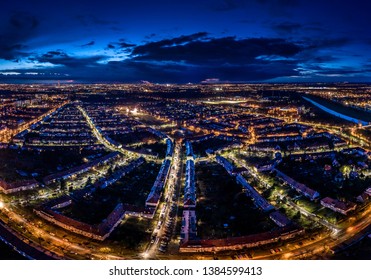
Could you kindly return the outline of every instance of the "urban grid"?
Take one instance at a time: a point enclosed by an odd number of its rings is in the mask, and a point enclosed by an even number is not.
[[[366,84],[331,83],[301,84],[250,84],[242,83],[162,84],[144,82],[132,84],[0,84],[0,235],[2,240],[25,258],[32,259],[314,259],[351,258],[350,252],[364,239],[368,239],[371,221],[371,88]]]

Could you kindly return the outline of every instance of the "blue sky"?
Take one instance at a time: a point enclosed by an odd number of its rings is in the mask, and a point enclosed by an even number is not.
[[[29,80],[53,80],[84,82],[137,82],[143,80],[164,83],[176,83],[199,82],[212,77],[221,81],[272,82],[330,82],[355,81],[371,82],[371,18],[369,14],[371,5],[369,1],[355,0],[351,1],[257,0],[146,1],[142,0],[70,1],[23,0],[13,1],[5,0],[0,11],[0,82],[23,82]]]

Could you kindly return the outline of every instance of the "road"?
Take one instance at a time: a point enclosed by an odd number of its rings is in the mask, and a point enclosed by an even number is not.
[[[11,232],[18,241],[13,241],[23,248],[29,246],[34,248],[31,250],[36,250],[48,256],[52,259],[72,259],[76,258],[81,259],[121,259],[123,257],[100,252],[100,247],[94,247],[83,245],[81,239],[72,235],[62,235],[58,229],[53,233],[48,231],[45,227],[41,227],[37,224],[29,220],[18,212],[15,206],[5,205],[0,209],[2,215],[7,217],[2,225],[9,229],[12,228]],[[35,255],[35,259],[43,255],[37,255],[36,253],[32,253],[31,257]],[[32,240],[26,237],[26,233],[34,238]],[[21,228],[15,232],[14,228]],[[45,257],[41,259],[47,259]]]
[[[77,106],[78,110],[82,113],[86,120],[95,137],[97,138],[100,143],[104,145],[107,149],[114,151],[124,152],[120,148],[114,145],[107,140],[98,130],[96,126],[88,114],[81,106]]]
[[[57,259],[57,257],[52,255],[50,252],[43,252],[43,249],[39,249],[33,246],[22,241],[24,239],[6,225],[1,222],[0,223],[0,239],[1,239],[6,243],[12,247],[16,249],[15,250],[28,259],[46,260],[50,260]]]
[[[162,210],[159,217],[157,226],[153,229],[151,242],[148,244],[146,249],[142,255],[145,258],[155,258],[158,250],[161,245],[169,242],[174,231],[176,224],[178,208],[178,202],[180,190],[182,166],[181,149],[181,142],[175,142],[173,155],[172,160],[172,164],[169,175],[167,183],[167,188],[165,194],[165,202],[160,205]],[[171,212],[175,213],[173,216]],[[168,241],[164,241],[165,238]]]
[[[94,135],[100,143],[104,145],[107,149],[113,151],[117,151],[125,155],[138,155],[143,157],[147,160],[154,161],[158,161],[153,159],[153,158],[154,157],[147,154],[134,151],[133,151],[120,146],[122,145],[117,146],[109,141],[106,137],[104,137],[97,127],[88,114],[85,109],[84,110],[81,106],[77,106],[78,110],[82,113]]]

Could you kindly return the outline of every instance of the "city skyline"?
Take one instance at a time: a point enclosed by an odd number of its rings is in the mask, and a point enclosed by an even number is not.
[[[1,11],[0,48],[0,83],[60,82],[65,83],[123,83],[138,82],[143,80],[161,83],[238,82],[371,82],[371,61],[369,49],[371,38],[368,13],[371,4],[365,1],[328,1],[268,0],[245,1],[241,0],[206,1],[188,1],[184,3],[177,1],[110,1],[104,5],[82,1],[55,1],[51,4],[42,0],[5,3]]]

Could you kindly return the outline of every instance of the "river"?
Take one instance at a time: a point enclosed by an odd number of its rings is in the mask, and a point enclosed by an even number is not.
[[[361,124],[364,126],[368,125],[368,122],[351,117],[341,113],[339,113],[335,111],[324,106],[317,102],[312,100],[309,98],[303,96],[303,98],[317,107],[326,112],[335,116],[346,120],[357,124]]]

